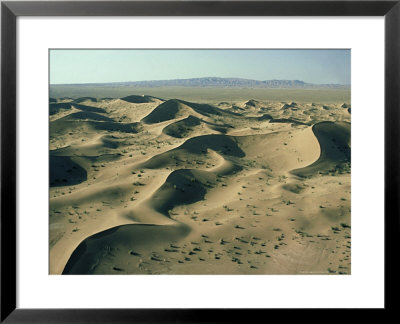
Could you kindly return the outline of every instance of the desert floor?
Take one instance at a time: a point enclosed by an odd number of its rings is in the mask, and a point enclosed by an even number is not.
[[[350,129],[351,109],[348,101],[302,102],[245,99],[234,101],[228,98],[218,102],[165,99],[151,96],[133,95],[118,99],[85,97],[77,99],[65,98],[50,99],[50,242],[50,274],[351,274],[351,194]]]

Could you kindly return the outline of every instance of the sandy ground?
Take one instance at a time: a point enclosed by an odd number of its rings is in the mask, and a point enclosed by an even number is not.
[[[175,99],[167,100],[149,96],[131,96],[119,99],[50,99],[50,213],[49,224],[50,274],[351,274],[351,215],[350,104],[345,102],[328,103],[260,101],[252,100],[216,102],[212,104]]]

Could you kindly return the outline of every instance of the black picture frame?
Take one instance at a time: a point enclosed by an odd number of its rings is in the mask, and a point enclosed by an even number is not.
[[[394,263],[398,254],[396,240],[399,236],[400,223],[399,218],[400,205],[399,184],[400,179],[399,166],[400,147],[399,142],[400,117],[399,113],[400,93],[400,1],[318,1],[121,1],[2,1],[1,6],[1,318],[1,322],[12,323],[92,323],[165,322],[187,323],[212,322],[234,322],[244,315],[249,320],[262,316],[267,309],[104,309],[24,309],[16,308],[17,293],[16,288],[16,156],[16,43],[17,39],[16,20],[18,16],[384,16],[385,22],[385,187],[385,311],[396,309],[395,290],[399,282]]]

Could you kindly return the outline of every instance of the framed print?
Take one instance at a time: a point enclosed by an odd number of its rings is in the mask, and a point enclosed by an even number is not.
[[[218,1],[34,2],[6,1],[2,3],[2,42],[1,153],[2,158],[1,239],[1,320],[7,322],[171,322],[233,322],[239,313],[253,315],[272,309],[355,308],[393,309],[391,294],[397,281],[392,263],[398,226],[399,100],[399,1]]]
[[[90,49],[50,49],[50,163],[50,265],[50,274],[170,274],[175,275],[332,274],[351,275],[350,144],[351,114],[350,95],[351,57],[349,49],[176,49]],[[111,76],[121,66],[130,79],[134,74],[139,81],[100,83],[94,67],[88,69],[89,61],[98,61],[93,66],[102,66],[101,75]],[[250,71],[276,75],[275,79],[264,81],[243,78]],[[282,79],[288,73],[314,79],[316,83]],[[321,251],[327,251],[317,262],[304,260]],[[297,261],[268,261],[286,254]],[[94,83],[75,84],[90,74]],[[68,71],[73,71],[74,81],[67,81]],[[304,245],[313,244],[306,253]],[[337,198],[330,192],[336,187]],[[140,81],[145,78],[159,81]],[[297,254],[302,255],[300,264]]]

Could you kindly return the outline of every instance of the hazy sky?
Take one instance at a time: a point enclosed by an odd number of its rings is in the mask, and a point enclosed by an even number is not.
[[[350,84],[351,76],[351,59],[350,50],[50,50],[50,84],[87,83],[118,82],[130,81],[159,80],[204,77],[233,77],[260,80],[282,79],[295,80],[300,80],[311,83],[329,83]]]

